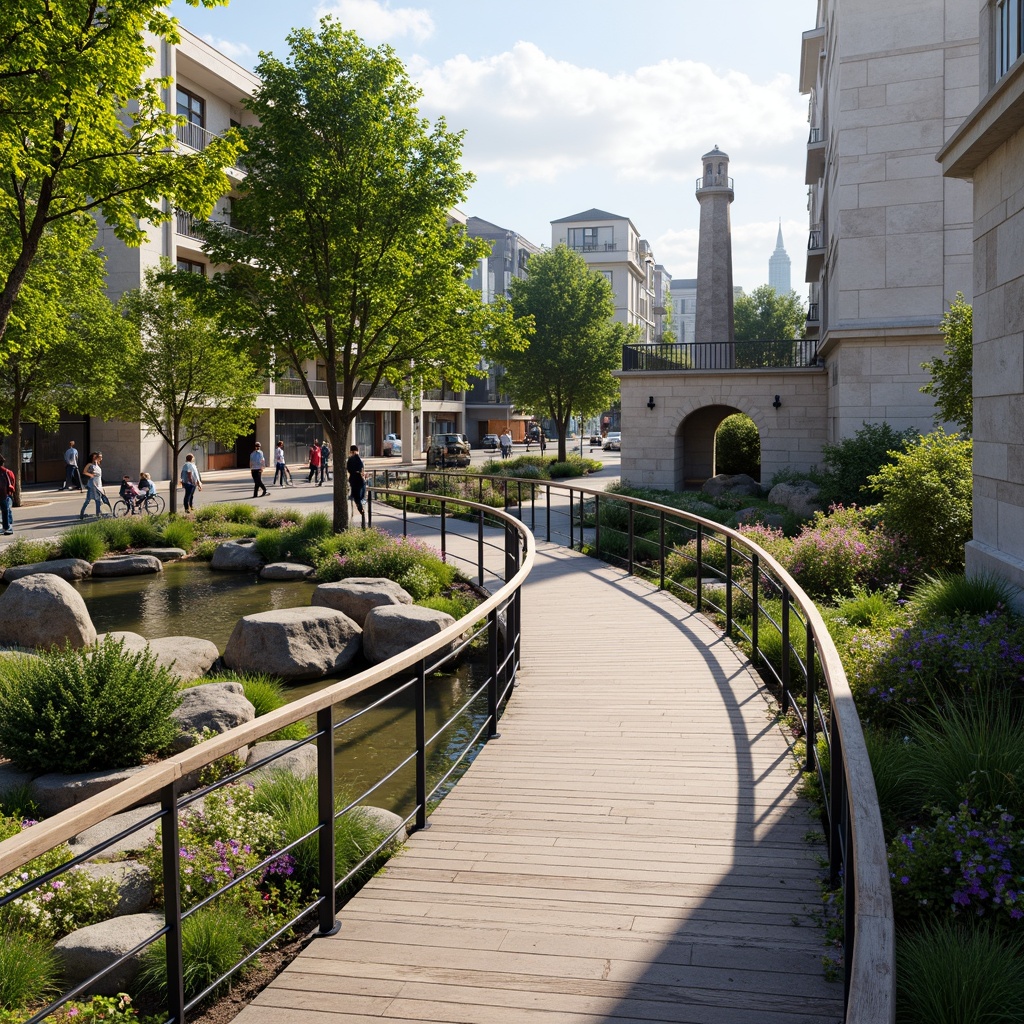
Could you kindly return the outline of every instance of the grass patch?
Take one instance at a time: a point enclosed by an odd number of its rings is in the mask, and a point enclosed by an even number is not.
[[[60,557],[67,558],[78,558],[91,562],[95,562],[107,552],[106,534],[99,528],[99,523],[90,523],[85,525],[73,526],[62,534],[60,538]]]
[[[1011,606],[1018,593],[1018,589],[1004,579],[993,574],[985,573],[968,577],[963,574],[951,573],[941,573],[928,577],[916,588],[910,602],[912,612],[923,622],[957,618],[966,615],[981,616],[1000,611]]]

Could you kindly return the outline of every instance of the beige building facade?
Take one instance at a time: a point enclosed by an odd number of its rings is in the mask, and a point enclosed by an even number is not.
[[[1024,13],[1016,0],[985,0],[973,8],[980,44],[977,65],[982,86],[980,102],[953,130],[937,155],[949,182],[970,181],[973,185],[973,453],[973,537],[966,549],[968,572],[994,571],[1024,588],[1024,57]]]

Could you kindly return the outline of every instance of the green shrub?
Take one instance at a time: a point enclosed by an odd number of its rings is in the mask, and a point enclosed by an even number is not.
[[[904,1024],[1021,1024],[1024,1001],[1024,958],[1019,940],[992,930],[946,922],[923,928],[915,933],[899,933],[896,947],[897,979],[897,1020]]]
[[[160,521],[166,517],[133,516],[121,521],[127,525],[130,546],[134,548],[160,546],[163,542],[162,525]]]
[[[122,768],[140,764],[145,756],[164,750],[178,733],[171,713],[179,703],[176,680],[149,652],[126,652],[121,642],[108,637],[98,647],[80,651],[66,648],[49,652],[20,672],[0,694],[0,752],[25,769],[43,772],[80,772]]]
[[[457,575],[455,569],[443,561],[437,551],[417,540],[392,536],[377,530],[348,531],[328,538],[320,544],[320,554],[315,564],[317,579],[323,583],[356,576],[385,577],[399,582],[415,565],[425,569],[438,581],[432,593],[438,593],[451,585]]]
[[[865,493],[870,477],[878,473],[882,467],[893,463],[897,454],[918,436],[914,430],[897,431],[887,423],[873,424],[864,423],[855,434],[836,443],[823,445],[823,468],[817,475],[820,499],[826,508],[834,504],[845,505],[866,504]]]
[[[31,564],[52,559],[58,552],[55,543],[50,541],[31,541],[23,538],[19,538],[0,551],[0,566],[9,567]]]
[[[196,541],[196,529],[192,523],[183,519],[177,519],[167,523],[162,532],[161,541],[166,546],[182,548],[187,552],[191,550]]]
[[[761,446],[758,428],[750,417],[740,412],[725,418],[719,426],[715,436],[715,468],[717,473],[732,474],[746,473],[755,479],[760,478]]]
[[[249,525],[256,524],[257,510],[253,505],[246,503],[223,504],[219,508],[219,517],[229,523]]]
[[[23,930],[0,924],[0,1008],[13,1010],[25,1007],[57,992],[56,982],[60,972],[60,967],[50,941],[42,936]]]
[[[964,564],[964,547],[972,534],[972,442],[939,429],[917,440],[896,456],[895,462],[883,467],[868,480],[872,490],[881,498],[879,510],[886,527],[903,537],[930,568],[962,571]]]
[[[907,785],[907,768],[913,757],[912,745],[908,737],[866,726],[864,730],[864,737],[872,769],[885,835],[890,838],[907,816],[920,808]]]
[[[476,606],[479,601],[468,595],[458,595],[446,596],[436,595],[417,601],[418,605],[434,610],[447,613],[457,620],[470,613]]]
[[[95,562],[107,552],[107,545],[104,532],[100,529],[98,523],[90,523],[85,525],[74,526],[63,533],[60,538],[60,557],[67,558],[79,558],[91,562]]]
[[[122,518],[104,517],[91,525],[103,536],[107,549],[113,551],[124,551],[132,544],[132,532],[129,518]]]
[[[215,551],[220,541],[213,539],[208,539],[197,542],[192,552],[192,556],[196,559],[202,561],[211,561]]]
[[[254,707],[256,717],[260,717],[289,703],[283,683],[276,677],[257,673],[249,674],[228,672],[216,673],[197,679],[194,685],[216,682],[237,682],[242,684],[244,695]],[[284,727],[269,735],[266,739],[295,741],[307,737],[311,730],[305,721],[299,721]]]
[[[933,576],[927,576],[915,590],[910,603],[911,609],[920,622],[925,622],[958,618],[964,615],[978,616],[1001,611],[1011,606],[1019,590],[1002,577],[989,573],[982,573],[968,577],[962,574],[940,573]]]

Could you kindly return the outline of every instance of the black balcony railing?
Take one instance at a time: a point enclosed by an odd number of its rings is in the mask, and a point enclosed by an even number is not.
[[[819,303],[813,302],[809,303],[806,317],[806,321],[810,323],[815,323],[819,322]]]
[[[824,249],[824,237],[822,229],[819,226],[809,231],[807,251],[819,251]]]
[[[707,174],[696,179],[695,187],[697,191],[706,188],[724,188],[733,189],[734,185],[734,179],[730,176],[719,174]]]
[[[623,346],[622,370],[650,371],[698,371],[743,370],[770,368],[801,368],[815,365],[817,341],[812,339],[793,340],[763,340],[711,343],[677,343],[634,344]]]
[[[811,127],[809,131],[808,145],[820,144],[824,141],[821,127]]]

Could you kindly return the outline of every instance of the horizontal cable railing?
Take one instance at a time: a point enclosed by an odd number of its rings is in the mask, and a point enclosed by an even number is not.
[[[404,483],[403,514],[409,514],[409,487],[420,486],[425,507],[462,487],[467,500],[503,506],[539,536],[615,564],[673,594],[712,617],[727,636],[743,644],[804,741],[803,770],[816,776],[823,796],[823,822],[829,857],[829,886],[843,892],[846,1007],[845,1024],[892,1024],[895,1012],[895,939],[886,850],[875,784],[856,707],[839,655],[818,609],[780,563],[748,536],[696,515],[664,505],[586,487],[524,479],[438,471],[382,470],[373,475],[379,496],[387,501],[388,488]],[[828,755],[819,757],[818,742],[823,743]]]
[[[159,940],[164,941],[167,983],[164,1021],[182,1024],[191,1011],[260,953],[306,920],[316,920],[319,936],[335,933],[339,892],[363,872],[374,867],[406,829],[424,829],[429,811],[486,740],[496,735],[499,715],[516,682],[521,656],[521,588],[534,564],[534,536],[510,513],[461,499],[455,503],[442,496],[431,498],[434,515],[417,505],[418,536],[432,530],[445,560],[458,563],[483,591],[484,600],[462,619],[400,655],[138,771],[134,776],[0,843],[0,878],[10,885],[13,872],[24,872],[17,885],[0,897],[0,916],[43,886],[57,884],[71,871],[150,826],[159,825],[164,907],[163,924],[112,963],[75,984],[28,1018],[26,1024],[44,1020],[74,998],[105,989],[103,979]],[[281,758],[309,744],[315,748],[318,824],[198,900],[190,901],[181,887],[179,815],[234,783],[252,783],[254,772],[272,770]],[[316,897],[299,907],[256,946],[200,991],[186,991],[182,945],[183,925],[198,912],[264,872],[301,843],[313,841],[319,848]],[[340,731],[372,709],[401,697],[412,701],[414,720],[402,759],[344,807],[336,806],[335,767],[347,755]],[[401,823],[341,875],[336,864],[336,825],[345,815],[354,813],[403,768],[415,773],[414,805],[399,812]],[[316,720],[313,733],[214,782],[183,794],[185,780],[222,758],[312,716]],[[472,651],[482,667],[461,704],[429,733],[427,727],[427,696],[435,673],[449,670]],[[155,810],[35,878],[23,870],[33,860],[121,812],[151,802]],[[397,505],[423,496],[391,491],[383,501],[368,501],[368,518],[391,524],[391,532],[407,533],[408,515]],[[474,518],[477,540],[473,558],[449,549],[446,526],[451,514]],[[339,706],[372,688],[379,694],[370,706],[339,715]]]
[[[624,345],[622,349],[622,370],[648,371],[753,370],[771,368],[804,368],[816,365],[817,340],[813,339],[796,339],[792,340],[758,340],[727,342],[680,342]]]

